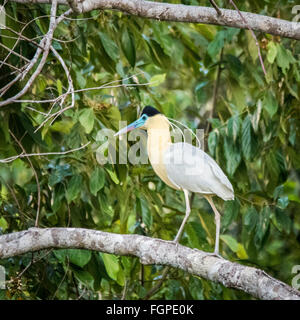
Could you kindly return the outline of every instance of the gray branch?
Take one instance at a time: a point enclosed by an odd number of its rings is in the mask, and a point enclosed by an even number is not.
[[[7,258],[44,249],[55,248],[78,248],[92,250],[119,255],[126,255],[135,256],[139,258],[142,264],[155,264],[171,266],[212,281],[221,283],[225,286],[238,289],[248,293],[253,296],[262,299],[300,300],[300,292],[294,289],[282,282],[270,276],[263,271],[259,269],[238,264],[213,256],[208,253],[195,249],[191,249],[184,246],[178,245],[171,241],[167,241],[136,235],[124,235],[79,228],[48,228],[42,229],[36,228],[32,228],[25,231],[18,232],[0,236],[0,259]]]
[[[70,2],[74,11],[78,13],[88,12],[92,10],[99,9],[104,10],[109,9],[113,9],[144,18],[168,21],[198,23],[219,25],[244,29],[247,29],[249,25],[252,30],[279,36],[300,40],[300,23],[275,18],[253,13],[241,12],[245,20],[243,20],[238,12],[234,10],[220,9],[221,14],[217,14],[214,8],[198,6],[193,6],[177,4],[171,4],[140,0],[58,0],[58,4],[63,5],[69,5]],[[42,4],[51,3],[51,0],[11,0],[20,3],[37,3]]]

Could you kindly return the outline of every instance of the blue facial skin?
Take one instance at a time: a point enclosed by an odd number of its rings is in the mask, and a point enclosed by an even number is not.
[[[127,127],[127,128],[131,126],[134,126],[134,128],[138,128],[144,125],[148,118],[149,117],[145,114],[143,115],[138,119]]]
[[[126,133],[133,130],[134,129],[141,127],[144,125],[148,118],[149,117],[145,114],[144,113],[141,117],[132,123],[130,124],[126,127],[122,129],[113,136],[118,136],[118,135]]]

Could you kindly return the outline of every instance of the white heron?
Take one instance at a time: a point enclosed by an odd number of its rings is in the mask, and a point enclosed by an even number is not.
[[[220,216],[220,214],[214,204],[212,197],[215,195],[226,201],[234,199],[234,193],[232,185],[215,160],[202,150],[188,143],[172,143],[170,131],[170,123],[164,115],[154,108],[150,106],[146,106],[143,110],[140,118],[115,134],[115,136],[128,132],[136,128],[146,129],[148,134],[147,143],[147,149],[150,162],[156,174],[169,186],[174,189],[183,191],[185,196],[186,209],[185,216],[174,241],[178,243],[180,239],[185,225],[191,212],[189,200],[189,192],[198,193],[206,198],[213,210],[215,215],[216,233],[214,255],[219,256]]]

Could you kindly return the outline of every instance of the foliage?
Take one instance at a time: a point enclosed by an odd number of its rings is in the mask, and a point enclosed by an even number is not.
[[[39,227],[83,227],[118,233],[135,233],[170,240],[174,238],[184,215],[184,198],[182,193],[172,190],[156,177],[150,165],[101,164],[97,163],[96,150],[103,142],[97,134],[102,127],[117,130],[119,120],[134,121],[142,107],[148,104],[153,105],[168,116],[182,121],[193,129],[211,127],[205,138],[208,152],[216,159],[233,184],[236,196],[235,200],[224,203],[218,199],[217,205],[223,213],[222,220],[221,253],[225,258],[264,269],[275,277],[290,284],[293,276],[291,272],[293,265],[299,264],[300,210],[299,102],[300,88],[300,42],[257,34],[267,72],[266,80],[260,64],[255,43],[248,31],[208,25],[151,21],[112,11],[94,12],[63,21],[55,32],[54,46],[70,68],[75,89],[94,87],[118,80],[125,84],[143,83],[156,81],[157,85],[113,88],[75,93],[76,106],[61,115],[51,126],[49,122],[36,132],[34,131],[44,120],[43,115],[26,108],[33,107],[46,114],[52,105],[46,104],[15,103],[0,109],[0,160],[23,152],[9,133],[13,132],[27,152],[53,152],[69,150],[91,141],[87,148],[64,155],[31,157],[33,169],[25,157],[0,166],[0,229],[3,234],[26,229],[34,225],[38,207],[38,187],[36,173],[41,191]],[[137,258],[116,256],[81,250],[48,250],[0,261],[7,269],[8,288],[0,297],[7,299],[122,299],[141,299],[159,278],[163,268],[159,266],[142,266]],[[249,299],[248,295],[193,276],[173,268],[162,287],[152,298],[173,299]],[[194,195],[191,213],[181,244],[213,252],[215,225],[212,211],[206,201]],[[47,33],[49,5],[23,5],[10,2],[6,6],[8,26],[19,32],[24,24],[37,17],[24,31],[25,37],[34,38]],[[50,52],[45,68],[23,99],[50,99],[66,91],[67,80],[58,61]],[[296,1],[256,1],[243,1],[241,10],[292,19],[291,10]],[[31,58],[35,51],[34,44],[21,40],[15,50]],[[12,49],[15,42],[15,34],[7,30],[1,30],[1,43]],[[209,117],[218,68],[221,68],[217,100],[213,117]],[[0,79],[1,87],[12,79],[12,69],[3,64]],[[18,68],[23,63],[18,56],[10,55],[7,61]],[[186,0],[184,4],[209,5],[209,1]],[[10,96],[22,87],[20,83],[2,97]],[[4,59],[8,52],[0,46],[0,60]],[[220,7],[225,7],[228,2],[219,0]],[[56,104],[52,112],[59,110],[60,106]],[[33,258],[33,264],[24,271]]]

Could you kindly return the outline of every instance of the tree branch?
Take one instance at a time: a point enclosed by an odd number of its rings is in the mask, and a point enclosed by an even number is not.
[[[124,235],[79,228],[47,228],[43,229],[35,228],[31,228],[27,230],[0,236],[0,259],[8,258],[30,252],[52,248],[78,248],[92,250],[119,255],[129,255],[139,257],[142,264],[155,264],[166,265],[183,270],[191,274],[199,276],[212,281],[222,283],[224,286],[234,288],[244,291],[255,297],[262,299],[271,299],[300,300],[300,292],[277,280],[267,274],[262,270],[230,262],[230,261],[213,256],[205,252],[196,249],[192,249],[173,243],[175,242],[161,240],[138,235]]]
[[[43,51],[42,57],[40,61],[38,66],[27,82],[23,89],[13,96],[5,100],[0,102],[0,107],[4,106],[9,104],[20,97],[26,93],[42,70],[44,65],[46,62],[52,41],[53,36],[56,24],[56,22],[57,0],[53,0],[52,2],[50,19],[48,32],[39,44],[43,49],[38,48],[33,59],[29,63],[25,70],[24,74],[20,78],[24,79],[25,75],[30,71],[35,64],[39,57],[42,51]],[[19,81],[19,75],[15,78]]]
[[[37,202],[37,210],[36,214],[35,227],[38,227],[39,218],[41,199],[41,191],[40,184],[39,180],[38,175],[30,159],[30,157],[26,157],[34,174],[37,186],[37,195],[38,193]],[[23,146],[21,142],[21,140],[20,142],[9,128],[9,132],[15,141],[21,149],[23,154],[26,154],[26,151]]]
[[[82,0],[84,1],[73,0],[76,4],[76,11],[81,13],[99,9],[104,10],[109,9],[113,9],[144,18],[168,21],[181,22],[201,23],[219,25],[244,29],[248,29],[248,25],[254,30],[279,36],[300,40],[300,23],[293,22],[257,14],[245,12],[240,12],[247,22],[245,23],[238,12],[234,10],[220,9],[221,15],[217,14],[215,8],[204,7],[200,6],[193,6],[177,4],[172,4],[156,2],[140,0]],[[35,3],[44,4],[51,3],[51,0],[34,0]],[[25,4],[32,3],[32,0],[12,0],[12,1]],[[68,6],[68,0],[58,0],[58,4]]]
[[[42,156],[61,155],[65,155],[80,150],[84,148],[88,145],[90,144],[90,140],[89,142],[77,148],[65,151],[57,152],[36,153],[31,153],[27,154],[23,152],[21,154],[4,159],[0,159],[0,163],[8,163],[13,161],[19,158],[23,158],[25,157],[27,158],[35,156]]]

